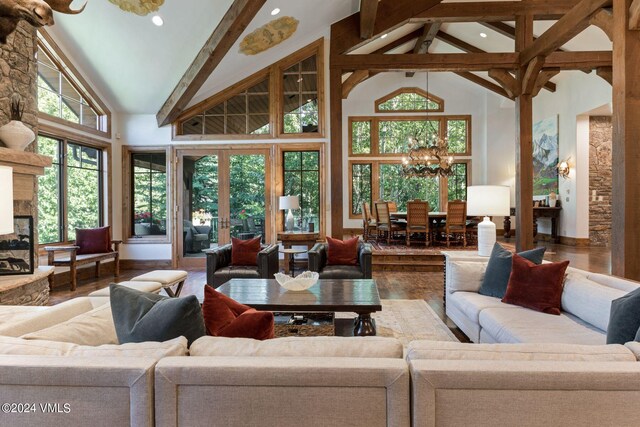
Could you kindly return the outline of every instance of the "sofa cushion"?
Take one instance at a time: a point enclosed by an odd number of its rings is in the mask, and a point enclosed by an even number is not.
[[[563,313],[558,316],[552,316],[517,306],[502,308],[489,308],[482,310],[479,317],[482,330],[491,335],[498,343],[559,343],[593,345],[601,345],[606,344],[606,337],[605,333],[569,314]]]
[[[260,236],[246,240],[237,239],[232,237],[231,266],[257,266],[257,258],[261,248],[261,236]]]
[[[319,279],[364,279],[364,274],[358,266],[342,265],[325,266],[319,274]]]
[[[35,355],[58,356],[95,357],[150,357],[156,360],[166,357],[187,355],[187,340],[183,336],[164,342],[153,342],[131,343],[116,345],[109,344],[97,346],[86,346],[65,342],[38,340],[29,340],[18,338],[0,336],[0,355]]]
[[[609,324],[607,331],[607,344],[624,344],[627,342],[635,340],[640,328],[640,288],[612,301]]]
[[[501,302],[520,306],[552,315],[561,315],[561,301],[564,277],[569,261],[537,265],[516,254],[512,257],[512,270],[505,295]]]
[[[631,351],[633,352],[636,357],[637,360],[640,361],[640,342],[634,341],[626,343],[625,342],[625,347],[626,347]]]
[[[205,284],[204,295],[204,300],[202,306],[202,310],[206,328],[208,335],[224,337],[231,337],[252,338],[260,340],[269,339],[274,337],[274,317],[272,312],[262,311],[257,311],[245,305],[241,304],[221,293],[209,286]]]
[[[458,291],[473,292],[478,292],[482,284],[487,266],[487,262],[457,261],[451,261],[447,263],[447,275],[446,279],[447,283],[447,293],[453,293]]]
[[[483,295],[500,298],[504,297],[511,272],[512,264],[512,253],[497,243],[496,242],[489,260],[481,286],[478,292]],[[536,264],[541,264],[543,259],[544,253],[546,248],[537,248],[532,250],[519,253],[519,255]]]
[[[574,272],[572,272],[566,275],[562,297],[562,306],[563,310],[576,316],[595,326],[599,329],[606,331],[608,327],[611,305],[613,300],[625,295],[624,291],[606,286],[590,280],[584,275]]]
[[[203,337],[194,342],[190,349],[190,356],[232,356],[236,357],[247,356],[274,357],[346,357],[369,358],[403,358],[403,346],[399,341],[393,338],[379,337],[293,337],[277,338],[265,341],[240,338]]]
[[[110,298],[114,323],[119,343],[154,341],[162,342],[182,336],[186,337],[190,344],[206,333],[200,303],[195,295],[178,298],[170,298],[156,294],[143,292],[133,289],[112,284],[110,288]]]
[[[76,237],[75,244],[80,248],[76,251],[78,255],[87,254],[99,254],[112,252],[111,243],[111,226],[107,226],[93,229],[76,229]]]
[[[600,284],[623,291],[627,293],[639,288],[640,287],[640,283],[635,281],[630,280],[614,276],[602,274],[594,273],[586,273],[588,279]]]
[[[621,345],[582,345],[555,343],[518,344],[474,344],[420,340],[411,342],[407,349],[407,360],[501,360],[524,361],[570,361],[591,362],[614,361],[632,362],[636,361],[635,356],[631,350]]]
[[[49,307],[43,306],[0,306],[0,324],[6,324],[23,320],[33,317],[40,314],[44,311],[49,309]]]
[[[105,344],[118,344],[118,341],[109,303],[86,312],[61,323],[53,325],[44,329],[26,334],[21,337],[27,340],[43,340],[72,343],[80,345],[93,346],[97,346]]]
[[[465,315],[467,317],[474,322],[479,323],[479,316],[482,310],[489,308],[493,308],[497,307],[504,308],[517,308],[516,306],[505,304],[500,299],[492,297],[481,295],[474,292],[456,292],[447,297],[447,305],[452,304],[456,305]]]
[[[357,236],[345,241],[327,236],[327,241],[328,245],[327,252],[327,265],[332,265],[336,266],[347,265],[353,266],[357,264],[358,260],[358,249],[359,237]]]

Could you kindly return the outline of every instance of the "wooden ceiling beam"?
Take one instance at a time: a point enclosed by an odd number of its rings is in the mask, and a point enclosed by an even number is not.
[[[428,53],[429,46],[431,45],[441,27],[441,23],[429,23],[424,25],[423,33],[416,41],[413,51],[413,53],[418,54],[424,54]],[[407,72],[405,77],[412,77],[416,72]]]
[[[161,127],[171,123],[176,119],[206,81],[267,0],[234,0],[231,6],[195,58],[157,114],[156,117],[158,125]]]
[[[611,85],[612,85],[612,79],[613,71],[612,67],[598,67],[596,70],[596,74],[600,77],[606,81]]]
[[[542,88],[548,83],[550,79],[557,75],[561,70],[558,68],[551,68],[549,69],[543,69],[539,74],[534,85],[531,93],[532,97],[537,96]]]
[[[520,59],[522,66],[526,65],[534,58],[538,56],[545,56],[555,51],[589,26],[589,19],[594,13],[598,12],[600,8],[610,6],[612,0],[582,0],[561,18],[531,44],[520,53]]]
[[[586,71],[596,69],[599,67],[608,66],[612,66],[613,56],[611,51],[570,51],[562,52],[556,51],[546,57],[545,68],[559,68],[562,70],[575,70]]]
[[[370,39],[373,35],[374,27],[376,19],[379,1],[380,0],[360,0],[360,39]]]
[[[512,99],[520,95],[521,91],[521,87],[519,83],[515,78],[509,71],[502,69],[490,69],[489,72],[489,77],[490,77],[498,82],[502,88],[508,95]]]
[[[455,72],[455,74],[480,86],[506,98],[513,99],[511,95],[500,86],[493,83],[477,75],[470,72],[464,71]]]
[[[378,54],[363,54],[339,55],[332,58],[331,66],[345,70],[394,71],[403,71],[407,70],[420,71],[487,71],[493,68],[515,69],[518,64],[518,53],[479,53],[457,54],[441,54],[419,55],[410,53],[394,55]]]
[[[536,82],[538,78],[539,74],[543,67],[545,62],[545,56],[537,56],[530,61],[527,66],[523,77],[522,78],[522,85],[521,92],[522,94],[531,95]]]
[[[599,28],[606,34],[610,41],[613,41],[613,20],[612,9],[604,8],[593,14],[589,20],[589,23]]]
[[[633,0],[629,10],[629,30],[640,30],[640,0]]]
[[[347,99],[350,93],[357,85],[366,80],[370,77],[370,72],[367,70],[356,70],[343,82],[342,87],[342,99]]]

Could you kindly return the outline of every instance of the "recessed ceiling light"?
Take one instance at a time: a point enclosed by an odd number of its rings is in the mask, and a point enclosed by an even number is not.
[[[383,39],[387,37],[389,35],[386,33],[384,34],[379,38]]]
[[[482,31],[479,35],[481,36],[479,37],[486,38],[487,38],[487,34],[483,32]]]
[[[276,8],[271,11],[271,15],[274,16],[280,13],[280,9],[278,8]]]
[[[164,23],[164,21],[162,17],[158,15],[154,15],[152,18],[152,22],[157,26],[162,26]]]

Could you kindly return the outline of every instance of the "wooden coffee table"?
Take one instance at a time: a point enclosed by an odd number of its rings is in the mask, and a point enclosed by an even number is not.
[[[283,288],[273,279],[232,279],[216,289],[238,302],[256,309],[277,312],[354,312],[358,314],[353,327],[353,336],[367,336],[376,335],[375,321],[371,317],[371,313],[382,310],[379,294],[375,280],[370,279],[352,280],[339,280],[335,279],[320,280],[308,290],[299,292],[289,291]]]

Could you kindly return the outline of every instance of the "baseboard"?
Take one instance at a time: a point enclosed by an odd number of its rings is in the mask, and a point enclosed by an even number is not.
[[[171,260],[144,260],[124,259],[120,259],[120,270],[139,270],[162,269],[171,269],[173,264]]]

